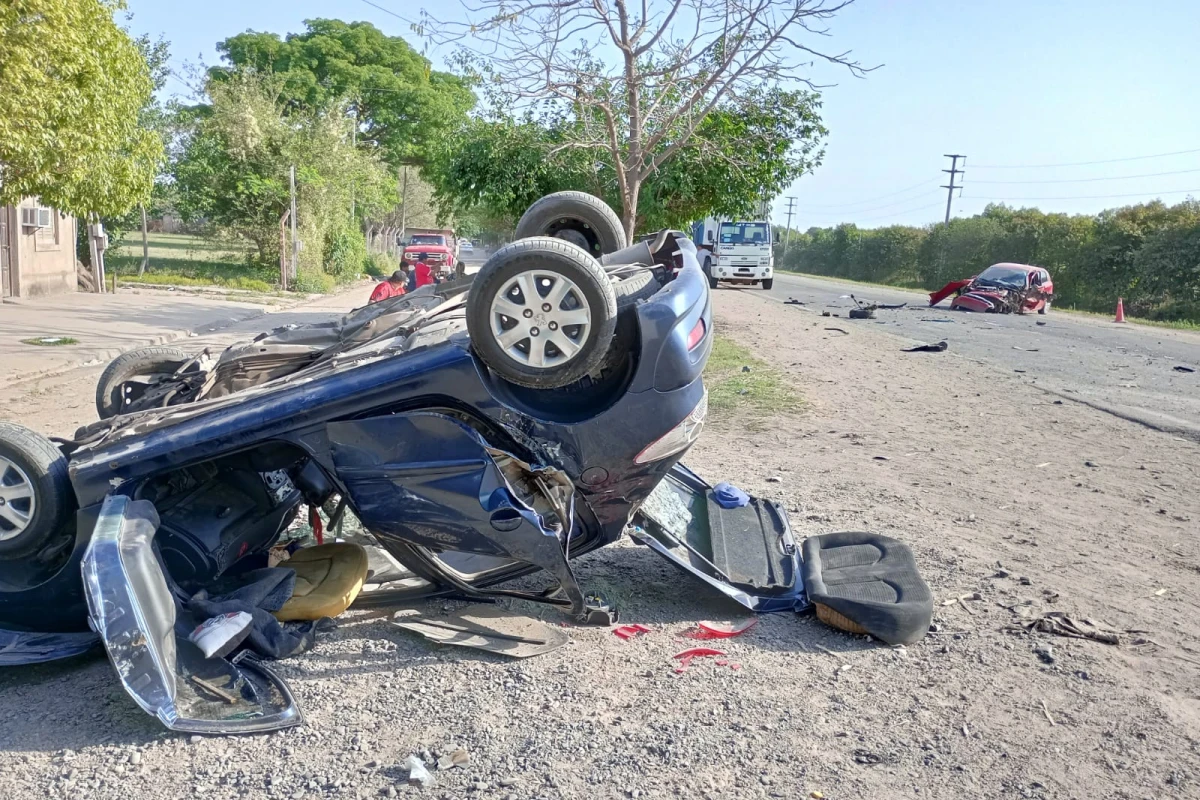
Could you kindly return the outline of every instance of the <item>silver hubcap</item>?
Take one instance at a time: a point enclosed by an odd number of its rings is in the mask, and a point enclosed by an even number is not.
[[[0,455],[0,541],[12,539],[18,536],[27,529],[36,510],[36,501],[33,484],[26,473],[12,461]]]
[[[558,367],[574,359],[586,341],[591,327],[591,312],[584,294],[572,280],[554,272],[533,270],[518,274],[509,280],[495,296],[490,309],[491,330],[497,342],[506,355],[523,365],[540,368]]]

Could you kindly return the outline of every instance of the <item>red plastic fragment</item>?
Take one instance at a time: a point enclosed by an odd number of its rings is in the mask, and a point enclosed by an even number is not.
[[[650,633],[652,629],[640,624],[631,624],[617,627],[613,629],[613,634],[624,640],[628,640],[637,636]]]
[[[748,622],[738,627],[718,623],[704,622],[698,623],[698,629],[684,634],[690,638],[701,640],[733,638],[748,631],[757,625],[759,618],[751,618]]]
[[[309,505],[309,522],[313,532],[316,541],[318,545],[323,545],[323,524],[316,507]]]
[[[720,656],[726,655],[724,652],[710,648],[704,647],[697,647],[688,649],[674,655],[673,658],[679,661],[679,665],[673,670],[677,673],[682,673],[687,669],[693,659],[701,657]]]

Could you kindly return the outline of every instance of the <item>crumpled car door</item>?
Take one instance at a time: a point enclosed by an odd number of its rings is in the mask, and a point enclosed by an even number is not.
[[[196,646],[175,633],[177,605],[151,543],[160,521],[152,503],[111,494],[105,499],[92,538],[81,564],[91,626],[99,635],[127,693],[146,711],[172,730],[191,733],[223,734],[268,732],[300,724],[304,720],[286,683],[248,653],[231,661],[205,658]]]

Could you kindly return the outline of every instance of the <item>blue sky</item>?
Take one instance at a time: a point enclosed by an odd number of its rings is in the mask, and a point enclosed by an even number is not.
[[[814,68],[811,78],[825,85],[823,115],[830,132],[824,165],[784,193],[796,197],[795,228],[855,221],[862,226],[940,221],[945,211],[945,153],[967,154],[964,191],[951,205],[954,216],[977,214],[992,199],[1054,211],[1087,213],[1158,197],[1172,203],[1200,193],[1200,53],[1200,1],[1163,0],[1142,4],[1104,0],[860,0],[831,22],[827,48],[852,50],[862,63],[884,65],[861,80],[827,66]],[[248,28],[283,33],[302,29],[302,20],[315,16],[370,21],[389,34],[410,36],[406,23],[362,0],[215,0],[185,4],[172,0],[129,0],[132,31],[165,36],[172,44],[173,64],[216,62],[215,42]],[[429,0],[371,0],[402,16],[414,19]],[[776,220],[783,223],[786,200],[776,202]],[[1079,166],[1041,166],[1106,161]],[[1138,158],[1194,150],[1166,157]],[[173,80],[167,90],[183,89]]]

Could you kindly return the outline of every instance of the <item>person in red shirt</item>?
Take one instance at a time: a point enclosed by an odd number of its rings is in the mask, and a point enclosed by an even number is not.
[[[429,266],[422,260],[417,263],[415,267],[415,284],[416,288],[436,283]]]
[[[376,286],[370,297],[369,303],[374,303],[394,297],[406,294],[405,285],[408,278],[403,270],[396,270],[393,274]]]

